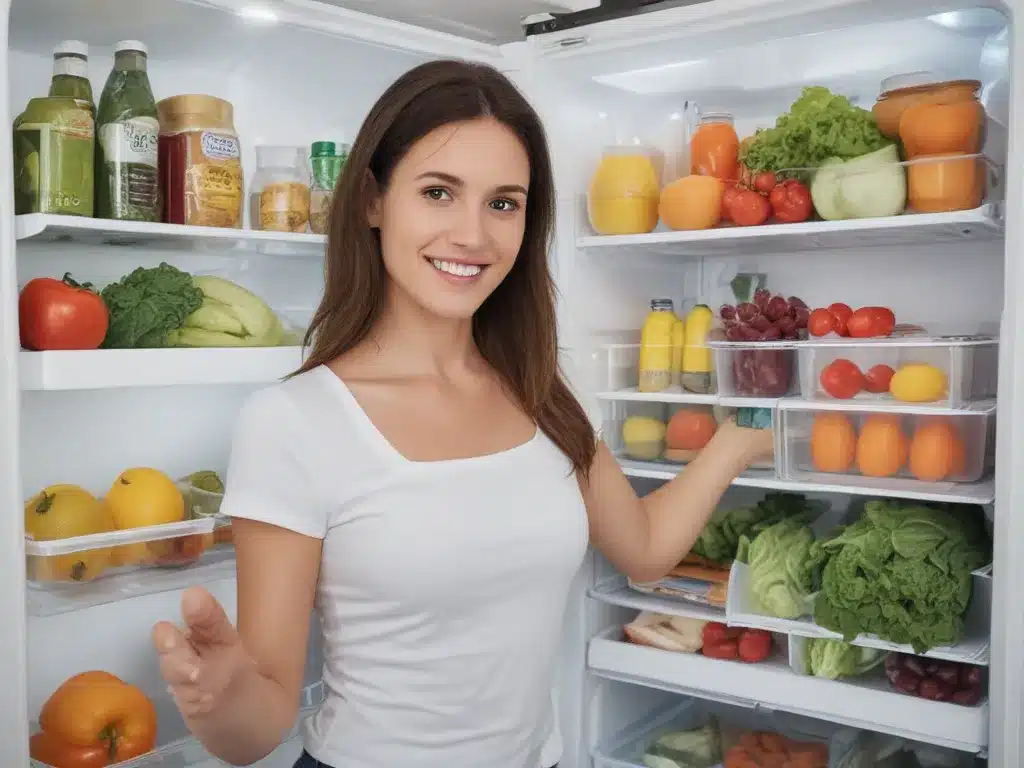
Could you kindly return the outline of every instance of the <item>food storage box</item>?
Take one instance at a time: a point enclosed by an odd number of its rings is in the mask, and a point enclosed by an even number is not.
[[[778,413],[782,436],[782,474],[785,479],[841,485],[843,478],[857,478],[855,485],[861,486],[868,480],[878,483],[880,490],[889,487],[894,480],[904,483],[907,490],[938,491],[948,490],[951,484],[977,482],[994,468],[995,404],[991,402],[972,404],[959,410],[922,406],[902,406],[879,411],[866,404],[842,402],[819,403],[795,399],[781,402]]]
[[[215,549],[217,521],[212,517],[167,524],[107,532],[50,541],[37,541],[26,537],[26,572],[29,612],[33,615],[50,615],[150,593],[187,587],[198,580],[188,567],[199,565],[213,569],[202,578],[208,580],[234,575],[233,551],[223,547]]]
[[[664,388],[653,389],[650,385],[659,381],[657,377],[648,377],[645,381],[645,390],[641,390],[639,372],[641,346],[634,343],[602,344],[594,355],[592,374],[601,399],[645,399],[666,402],[714,403],[717,390],[716,374],[713,364],[700,366],[703,370],[685,370],[681,349],[658,346],[653,347],[659,354],[653,355],[661,359],[674,360],[679,370],[668,370],[668,376],[659,380],[668,384]]]
[[[751,398],[761,400],[770,400],[796,394],[800,392],[799,364],[797,349],[798,342],[781,341],[745,342],[711,341],[709,345],[713,351],[719,395],[725,398]]]
[[[198,487],[190,483],[188,478],[182,478],[176,481],[176,486],[183,496],[189,516],[193,518],[210,517],[218,515],[224,494],[212,492]]]
[[[799,345],[800,392],[805,399],[851,399],[856,401],[926,403],[958,408],[968,403],[995,398],[998,376],[998,340],[990,336],[953,336],[931,337],[909,336],[875,339],[813,338]]]

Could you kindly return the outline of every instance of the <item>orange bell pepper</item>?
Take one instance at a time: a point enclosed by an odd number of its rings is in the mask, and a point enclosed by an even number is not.
[[[57,768],[89,768],[111,765],[137,757],[151,751],[156,745],[156,712],[152,703],[141,690],[106,672],[90,671],[69,678],[44,702],[38,722],[43,733],[33,738],[34,749],[52,755],[49,760],[32,752],[32,756]],[[105,762],[89,762],[97,760],[96,749]]]

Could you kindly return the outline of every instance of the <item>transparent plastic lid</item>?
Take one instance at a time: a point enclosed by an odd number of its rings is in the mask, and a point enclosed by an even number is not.
[[[152,542],[186,536],[210,533],[214,530],[215,522],[213,516],[199,519],[99,533],[50,541],[37,541],[26,535],[25,546],[27,556],[47,557],[63,555],[128,544]]]

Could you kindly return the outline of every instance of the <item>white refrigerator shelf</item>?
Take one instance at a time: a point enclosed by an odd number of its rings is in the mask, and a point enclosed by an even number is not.
[[[975,707],[926,700],[899,693],[891,688],[884,675],[854,682],[834,681],[798,674],[791,669],[788,659],[777,659],[755,664],[710,659],[699,654],[675,653],[636,645],[623,640],[621,627],[612,627],[595,636],[588,646],[587,664],[590,671],[599,677],[740,706],[774,709],[972,753],[979,753],[987,748],[989,707],[987,701]]]
[[[155,222],[120,221],[73,216],[46,214],[24,214],[16,217],[16,237],[19,242],[33,245],[44,243],[72,243],[97,246],[128,246],[153,250],[188,251],[221,251],[232,250],[253,251],[270,254],[323,258],[326,236],[311,234],[181,225]]]

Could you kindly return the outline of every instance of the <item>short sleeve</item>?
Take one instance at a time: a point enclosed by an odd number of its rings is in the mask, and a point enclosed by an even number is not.
[[[244,404],[237,419],[233,437],[224,497],[221,507],[221,514],[268,523],[314,538],[323,539],[327,534],[329,514],[312,478],[314,472],[308,458],[316,453],[303,439],[298,410],[278,386],[252,394]]]

